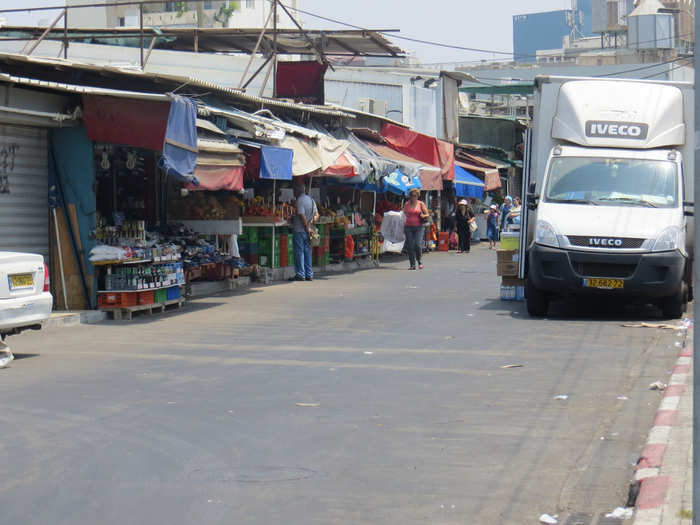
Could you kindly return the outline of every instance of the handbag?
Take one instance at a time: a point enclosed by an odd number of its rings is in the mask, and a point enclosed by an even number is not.
[[[471,232],[472,233],[476,232],[478,228],[478,225],[475,220],[471,220],[473,221],[469,222],[469,228]]]
[[[430,224],[430,217],[429,212],[427,208],[423,202],[421,202],[421,211],[422,213],[425,209],[425,213],[429,215],[426,217],[420,217],[420,220],[421,224],[425,225]]]

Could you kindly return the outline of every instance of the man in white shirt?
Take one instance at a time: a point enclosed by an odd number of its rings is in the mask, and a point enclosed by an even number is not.
[[[289,280],[300,281],[313,281],[313,274],[311,248],[310,241],[313,219],[317,209],[315,203],[311,197],[306,194],[303,186],[295,185],[294,190],[297,212],[292,221],[293,231],[294,264],[295,268],[295,277]]]

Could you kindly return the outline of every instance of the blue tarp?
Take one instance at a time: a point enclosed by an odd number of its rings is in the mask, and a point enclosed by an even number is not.
[[[405,174],[401,170],[397,170],[382,179],[384,185],[389,192],[400,195],[407,195],[410,190],[414,188],[422,188],[419,176],[411,178],[411,177]]]
[[[460,166],[455,164],[455,178],[454,182],[456,195],[459,197],[470,197],[480,199],[482,199],[485,185],[483,181]]]
[[[197,157],[197,138],[196,119],[197,113],[196,104],[190,99],[177,95],[171,95],[171,103],[163,149],[163,156],[160,163],[162,168],[167,174],[185,182],[195,183],[196,179],[192,175],[195,169]]]
[[[288,180],[292,180],[292,170],[293,152],[291,149],[262,145],[260,149],[261,153],[260,160],[260,179]]]

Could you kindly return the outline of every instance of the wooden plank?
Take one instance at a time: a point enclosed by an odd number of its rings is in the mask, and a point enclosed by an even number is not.
[[[84,310],[88,308],[83,294],[79,266],[71,246],[70,234],[63,210],[58,209],[56,216],[56,222],[59,231],[58,239],[56,239],[53,213],[50,218],[51,222],[50,233],[51,233],[52,287],[55,297],[61,297],[57,302],[57,307],[69,310]],[[60,243],[62,255],[68,304],[63,306],[63,293],[58,262],[58,254],[57,243]]]
[[[71,222],[76,239],[76,244],[80,258],[80,263],[83,273],[86,277],[86,281],[89,293],[91,297],[94,295],[94,275],[88,273],[86,269],[85,259],[85,255],[82,244],[80,233],[80,228],[75,204],[68,204],[67,209]]]

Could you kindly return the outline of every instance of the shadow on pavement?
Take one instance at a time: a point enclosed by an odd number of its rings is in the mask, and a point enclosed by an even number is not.
[[[40,354],[32,353],[13,353],[13,355],[15,360],[27,359],[41,356]]]

